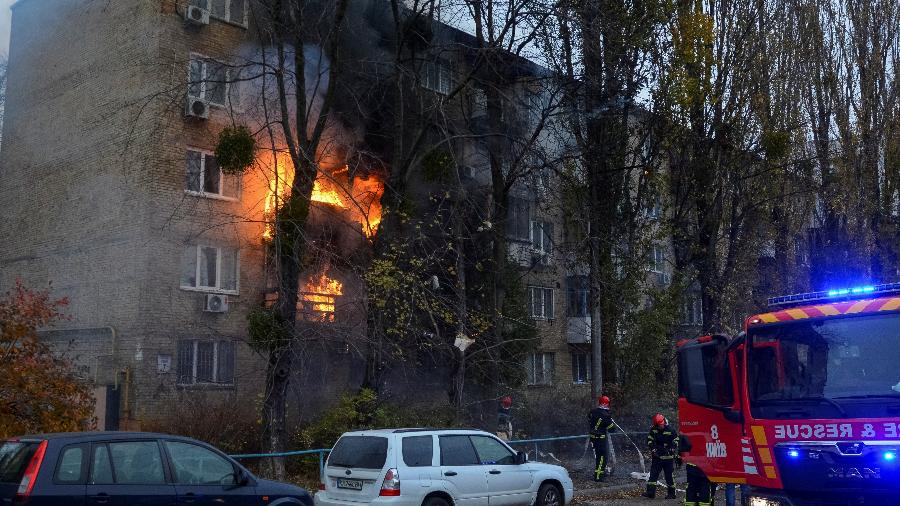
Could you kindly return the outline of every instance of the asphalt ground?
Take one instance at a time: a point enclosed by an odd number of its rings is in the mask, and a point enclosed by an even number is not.
[[[667,488],[663,485],[658,485],[655,499],[641,498],[641,493],[645,492],[646,482],[631,477],[631,471],[640,471],[635,460],[626,457],[620,452],[618,471],[607,477],[604,482],[597,483],[592,480],[591,470],[588,466],[592,464],[592,459],[574,459],[564,463],[567,467],[575,485],[575,498],[572,506],[629,505],[683,505],[686,480],[683,468],[677,468],[674,474],[677,492],[676,499],[665,499]],[[724,488],[720,487],[716,495],[715,504],[721,506],[725,504],[724,497]]]

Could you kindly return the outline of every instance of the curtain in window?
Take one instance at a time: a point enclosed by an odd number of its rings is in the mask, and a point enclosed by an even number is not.
[[[219,288],[223,290],[237,290],[237,251],[229,248],[223,248],[221,251],[221,269],[220,284]]]
[[[217,275],[216,271],[217,267],[217,248],[209,247],[202,247],[200,254],[200,266],[199,270],[200,276],[198,286],[215,288],[216,286]]]
[[[223,196],[231,198],[238,198],[240,189],[240,184],[241,180],[239,175],[223,175],[222,194]]]
[[[204,162],[203,178],[204,184],[203,191],[212,194],[220,194],[220,184],[221,176],[219,167],[214,156],[208,154],[204,156],[205,164]]]

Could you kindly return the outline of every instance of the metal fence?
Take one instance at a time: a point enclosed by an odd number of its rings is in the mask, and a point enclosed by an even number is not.
[[[317,455],[319,468],[319,480],[323,477],[326,454],[331,452],[331,448],[325,449],[318,449],[302,450],[272,453],[237,454],[229,456],[235,459],[280,458],[311,455]],[[535,456],[540,454],[539,445],[544,444],[549,444],[567,441],[587,440],[590,435],[575,435],[573,436],[567,436],[514,440],[509,440],[505,442],[512,446],[520,446],[534,445]],[[631,439],[631,435],[646,435],[646,432],[613,432],[609,435],[622,435]]]

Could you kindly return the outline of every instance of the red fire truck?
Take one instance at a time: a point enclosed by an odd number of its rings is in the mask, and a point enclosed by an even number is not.
[[[777,297],[769,300],[770,311],[747,318],[744,332],[732,340],[723,336],[706,336],[680,343],[678,350],[680,429],[693,446],[685,461],[697,465],[712,482],[750,485],[750,506],[864,505],[900,505],[900,283]]]

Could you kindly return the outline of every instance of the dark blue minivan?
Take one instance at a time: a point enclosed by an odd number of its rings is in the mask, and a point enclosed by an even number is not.
[[[290,505],[313,506],[312,498],[304,489],[291,485],[257,478],[235,461],[211,446],[189,438],[159,434],[132,432],[87,432],[25,436],[0,442],[0,506],[22,505],[37,506],[209,506]]]

